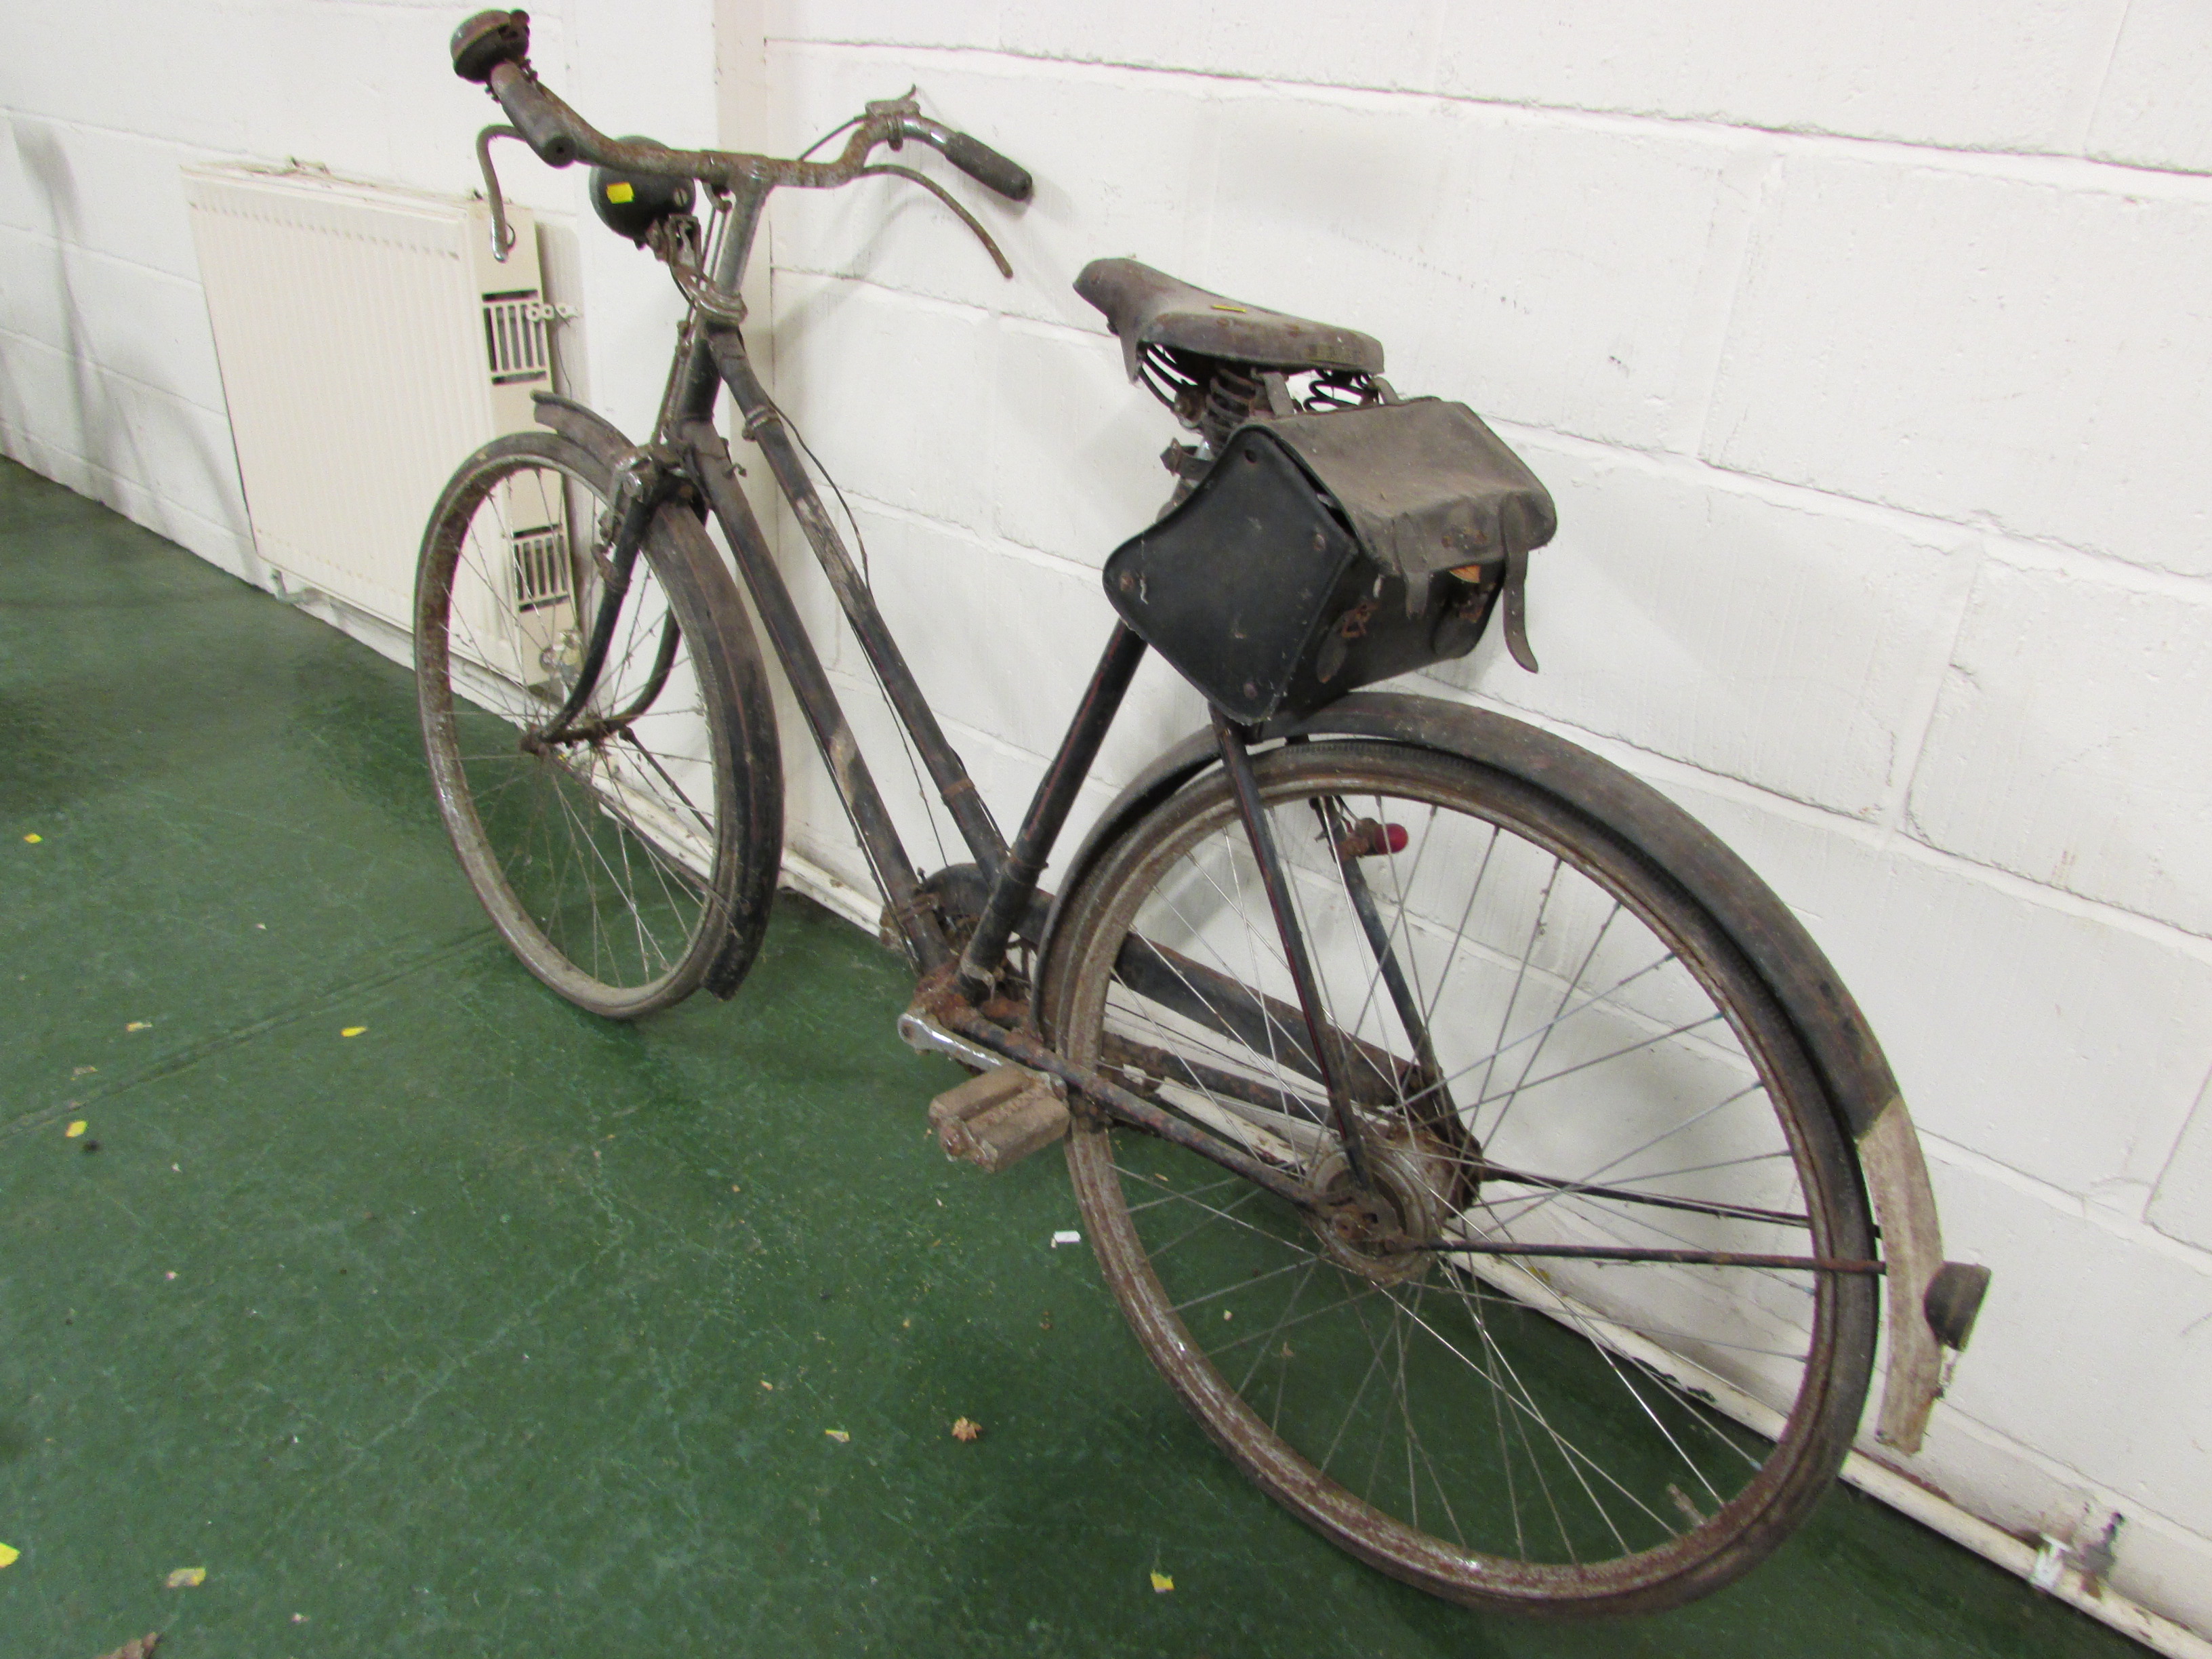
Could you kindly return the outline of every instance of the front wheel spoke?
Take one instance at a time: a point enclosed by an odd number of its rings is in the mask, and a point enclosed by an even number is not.
[[[661,763],[659,758],[639,741],[633,732],[625,726],[619,734],[628,742],[690,814],[707,835],[710,842],[714,838],[714,822],[696,804]]]

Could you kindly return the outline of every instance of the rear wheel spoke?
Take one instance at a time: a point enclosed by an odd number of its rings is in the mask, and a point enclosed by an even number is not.
[[[1225,781],[1190,785],[1110,848],[1066,902],[1041,1015],[1061,1053],[1109,1069],[1189,1123],[1293,1159],[1316,1203],[1309,1212],[1135,1131],[1079,1120],[1067,1152],[1087,1224],[1113,1287],[1161,1370],[1261,1486],[1315,1524],[1456,1600],[1626,1610],[1667,1606],[1727,1581],[1769,1549],[1821,1492],[1849,1442],[1865,1386],[1875,1300],[1866,1205],[1812,1065],[1778,1003],[1703,911],[1602,826],[1559,799],[1447,757],[1348,740],[1261,752],[1254,767],[1315,969],[1317,1018],[1361,1059],[1355,1115],[1376,1186],[1357,1189],[1316,1078],[1301,1074],[1304,1037],[1272,1013],[1286,980],[1282,948]],[[1401,848],[1359,852],[1356,878],[1335,855],[1328,826],[1367,818]],[[1204,964],[1208,981],[1119,975],[1132,939],[1144,961]]]

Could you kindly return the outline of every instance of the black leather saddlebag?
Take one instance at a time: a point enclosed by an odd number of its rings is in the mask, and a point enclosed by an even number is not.
[[[1217,706],[1236,720],[1254,725],[1277,714],[1301,715],[1361,686],[1471,651],[1503,594],[1508,646],[1524,668],[1536,667],[1526,640],[1522,594],[1528,553],[1554,534],[1557,514],[1548,493],[1529,469],[1465,405],[1427,398],[1382,406],[1253,419],[1232,432],[1219,458],[1180,507],[1115,550],[1105,565],[1106,593],[1121,617]]]

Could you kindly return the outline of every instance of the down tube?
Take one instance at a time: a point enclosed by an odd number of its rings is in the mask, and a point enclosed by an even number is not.
[[[705,489],[710,506],[725,532],[743,580],[788,678],[858,838],[889,902],[894,921],[923,972],[930,971],[951,961],[950,945],[933,916],[916,907],[918,877],[895,828],[758,524],[736,481],[726,445],[709,422],[700,421],[685,426],[679,436],[690,455],[690,471]]]
[[[780,412],[755,374],[738,332],[733,328],[715,327],[707,331],[708,346],[743,418],[743,431],[765,457],[784,496],[788,501],[897,717],[907,729],[961,836],[986,875],[998,876],[1008,850],[981,796],[929,706],[820,500]]]

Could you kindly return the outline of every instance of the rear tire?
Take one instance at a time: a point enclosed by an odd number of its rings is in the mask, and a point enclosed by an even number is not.
[[[424,535],[415,599],[418,698],[426,753],[441,812],[464,872],[501,933],[531,973],[576,1006],[611,1018],[635,1019],[674,1004],[704,983],[726,996],[749,968],[766,925],[780,856],[782,803],[772,703],[741,600],[698,522],[674,506],[663,506],[647,532],[596,690],[579,719],[603,722],[594,736],[548,744],[535,740],[565,701],[601,598],[599,528],[611,491],[609,465],[568,438],[533,431],[496,439],[465,461],[444,491]]]
[[[1146,1352],[1211,1436],[1269,1494],[1336,1544],[1387,1572],[1459,1603],[1547,1613],[1617,1613],[1664,1609],[1719,1588],[1763,1559],[1810,1512],[1850,1448],[1869,1383],[1877,1312],[1873,1277],[1823,1270],[1417,1251],[1455,1241],[1869,1260],[1875,1244],[1863,1183],[1815,1066],[1771,988],[1682,886],[1597,819],[1559,795],[1474,761],[1384,742],[1296,743],[1254,757],[1255,773],[1333,1026],[1360,1044],[1344,1059],[1392,1224],[1344,1242],[1268,1193],[1161,1140],[1079,1114],[1066,1149],[1077,1197],[1107,1278]],[[1120,836],[1072,892],[1040,974],[1040,1015],[1059,1052],[1328,1191],[1348,1179],[1261,884],[1223,773],[1193,781]],[[1422,1058],[1332,844],[1347,847],[1430,1040]]]

